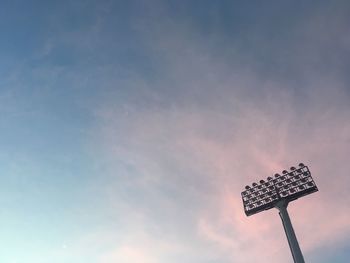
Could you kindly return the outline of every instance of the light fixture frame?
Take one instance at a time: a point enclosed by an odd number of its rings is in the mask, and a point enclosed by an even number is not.
[[[251,187],[246,185],[246,190],[241,193],[245,214],[248,216],[276,207],[278,202],[283,201],[288,203],[301,197],[319,191],[312,177],[308,166],[300,163],[298,168],[291,167],[289,172],[285,170],[281,174],[275,174],[275,178],[268,177],[267,181],[262,180],[258,183],[253,183]]]

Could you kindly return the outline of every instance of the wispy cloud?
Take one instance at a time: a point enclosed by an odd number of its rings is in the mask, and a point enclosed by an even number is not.
[[[277,211],[273,210],[246,218],[239,195],[245,185],[302,162],[309,165],[320,191],[291,204],[289,210],[302,248],[312,260],[319,251],[345,242],[350,232],[348,157],[350,153],[349,65],[348,3],[309,5],[290,4],[284,1],[272,4],[238,4],[227,1],[221,5],[204,1],[200,6],[191,2],[173,5],[158,1],[130,1],[125,5],[106,0],[100,3],[75,1],[66,6],[53,9],[35,23],[45,22],[46,34],[33,30],[40,40],[22,57],[13,58],[14,67],[4,71],[0,95],[4,145],[8,145],[9,153],[1,155],[9,174],[37,182],[45,179],[46,191],[38,191],[40,183],[25,193],[40,198],[40,209],[51,209],[51,202],[57,202],[55,217],[63,231],[45,245],[45,254],[28,248],[25,257],[33,251],[32,262],[53,257],[58,262],[178,263],[208,262],[257,262],[258,257],[274,262],[285,262],[290,252]],[[48,216],[37,213],[35,217],[47,222]],[[36,199],[30,204],[39,207]],[[66,211],[56,218],[58,211]],[[5,179],[4,188],[10,185]]]
[[[337,77],[342,74],[341,69],[329,68],[329,74],[320,74],[307,58],[290,59],[298,70],[299,81],[294,81],[290,76],[263,74],[260,69],[228,61],[209,47],[192,38],[187,38],[189,31],[174,31],[168,34],[162,33],[152,47],[166,63],[159,69],[160,75],[150,82],[140,80],[142,89],[134,88],[135,79],[125,85],[130,88],[129,99],[121,103],[113,103],[113,96],[118,97],[118,92],[110,93],[111,98],[95,112],[99,118],[98,144],[103,144],[102,151],[118,164],[110,166],[115,172],[115,182],[127,192],[113,194],[113,202],[123,202],[132,209],[139,210],[148,220],[145,228],[155,226],[162,232],[161,239],[167,239],[176,234],[180,240],[192,240],[193,248],[199,255],[204,247],[207,252],[228,258],[221,262],[255,262],[259,254],[275,262],[284,260],[288,249],[277,211],[272,211],[250,218],[244,216],[239,193],[244,185],[282,170],[301,161],[308,163],[321,192],[290,205],[290,211],[303,249],[309,253],[327,245],[328,239],[341,240],[350,232],[348,203],[350,198],[347,192],[349,180],[346,172],[349,168],[346,159],[349,154],[350,127],[347,121],[349,117],[348,91],[345,87],[345,80]],[[314,19],[304,19],[305,28],[300,28],[300,34],[314,33]],[[133,253],[136,248],[144,249],[143,245],[139,244],[134,248],[123,246],[116,249],[123,254]],[[132,171],[123,175],[118,174],[118,165],[128,166]],[[318,33],[303,45],[317,42]],[[313,47],[320,52],[324,49],[323,42]],[[239,54],[236,61],[244,61],[244,54]],[[157,251],[166,254],[160,246]],[[149,262],[162,262],[154,258]],[[143,244],[148,244],[147,237]]]

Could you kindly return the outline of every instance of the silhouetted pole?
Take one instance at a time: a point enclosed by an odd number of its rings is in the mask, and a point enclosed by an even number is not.
[[[284,200],[282,200],[277,203],[275,207],[279,210],[279,214],[281,218],[285,232],[285,233],[287,237],[290,249],[295,263],[305,263],[303,256],[296,237],[287,209],[288,204],[289,203]]]
[[[259,184],[255,182],[250,186],[249,185],[245,186],[245,190],[241,194],[245,214],[248,216],[273,208],[277,208],[287,237],[291,252],[295,263],[305,263],[302,253],[300,248],[287,211],[287,207],[290,202],[304,196],[319,191],[311,176],[311,173],[307,166],[302,163],[300,163],[298,168],[294,167],[291,167],[289,172],[286,170],[282,171],[282,175],[278,174],[274,174],[274,178],[268,176],[267,181],[261,180],[260,179]]]

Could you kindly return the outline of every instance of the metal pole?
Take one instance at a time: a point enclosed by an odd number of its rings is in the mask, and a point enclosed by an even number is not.
[[[284,200],[282,200],[277,203],[275,207],[279,210],[279,214],[281,218],[283,225],[288,241],[291,252],[295,263],[305,263],[302,253],[300,248],[294,231],[292,225],[289,215],[287,210],[288,202]]]

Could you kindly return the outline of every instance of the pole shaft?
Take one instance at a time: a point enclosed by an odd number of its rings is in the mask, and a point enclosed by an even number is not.
[[[305,263],[303,256],[296,237],[287,209],[287,203],[281,203],[283,204],[276,206],[279,210],[279,214],[281,218],[284,228],[288,241],[293,258],[295,263]]]

